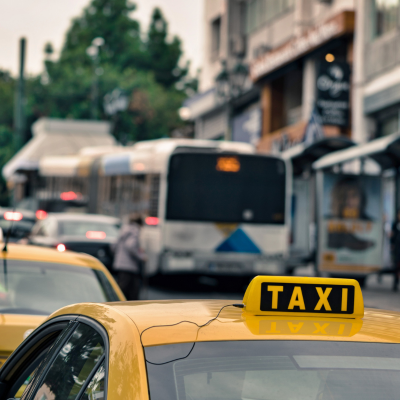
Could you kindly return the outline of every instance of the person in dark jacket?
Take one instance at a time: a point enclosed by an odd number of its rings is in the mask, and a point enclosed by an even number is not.
[[[399,279],[400,267],[400,211],[399,209],[396,216],[396,220],[392,223],[391,242],[392,256],[394,267],[394,275],[393,290],[396,291],[398,290]]]
[[[115,254],[113,268],[117,275],[117,281],[127,300],[138,300],[140,293],[143,269],[146,261],[146,256],[140,245],[140,236],[141,228],[143,225],[143,219],[141,215],[135,213],[130,215],[128,220],[128,224],[122,227],[115,249]]]

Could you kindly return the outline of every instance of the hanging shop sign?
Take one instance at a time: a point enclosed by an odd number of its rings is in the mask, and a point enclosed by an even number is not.
[[[283,45],[263,55],[254,61],[250,68],[250,75],[253,81],[256,81],[268,74],[301,57],[324,44],[333,39],[354,31],[354,12],[350,11],[345,11],[317,26],[307,31],[301,36],[287,42]]]
[[[317,94],[316,104],[318,113],[321,118],[323,125],[331,125],[347,127],[349,122],[349,103],[350,99],[349,95],[350,83],[350,68],[347,62],[321,62],[319,69],[316,82]]]

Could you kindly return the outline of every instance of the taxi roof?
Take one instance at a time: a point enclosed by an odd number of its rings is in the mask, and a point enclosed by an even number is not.
[[[143,301],[100,304],[83,304],[65,307],[54,314],[49,318],[59,315],[72,314],[86,315],[98,321],[105,326],[109,333],[115,332],[115,323],[121,317],[134,323],[142,337],[143,346],[149,346],[200,341],[261,340],[313,340],[367,342],[400,343],[400,313],[396,312],[373,309],[366,309],[363,319],[346,319],[322,317],[254,316],[246,315],[241,308],[229,307],[223,309],[218,319],[201,328],[191,323],[183,323],[173,326],[164,326],[178,323],[182,321],[192,321],[200,326],[216,316],[222,307],[236,303],[238,301],[220,300],[167,300],[163,301]]]
[[[38,261],[72,265],[91,268],[100,269],[104,268],[100,262],[95,258],[89,255],[82,253],[77,253],[70,251],[60,252],[55,249],[37,246],[9,243],[7,246],[7,252],[1,251],[0,254],[1,259],[6,258],[12,260]],[[0,243],[1,249],[4,245],[4,243]]]

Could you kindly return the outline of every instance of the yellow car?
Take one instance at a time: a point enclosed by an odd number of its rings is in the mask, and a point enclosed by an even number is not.
[[[28,337],[6,362],[0,372],[0,400],[15,398],[21,385],[31,377],[22,396],[23,400],[103,400],[118,400],[263,400],[400,399],[400,313],[364,309],[361,290],[357,280],[339,279],[259,276],[252,280],[241,303],[226,301],[168,301],[126,302],[110,304],[82,304],[65,307],[54,314]]]
[[[100,302],[125,300],[124,296],[108,271],[99,261],[90,256],[66,251],[62,253],[56,250],[39,247],[12,244],[8,244],[7,251],[0,252],[0,366],[27,336],[51,314],[58,309],[67,305],[84,302]]]

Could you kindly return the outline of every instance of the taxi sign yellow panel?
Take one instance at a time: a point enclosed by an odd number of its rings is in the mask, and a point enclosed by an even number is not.
[[[362,294],[359,284],[356,280],[352,279],[318,278],[298,277],[257,276],[253,279],[247,289],[243,301],[245,308],[245,312],[255,315],[286,315],[336,317],[339,318],[362,318],[364,314],[364,308]]]

